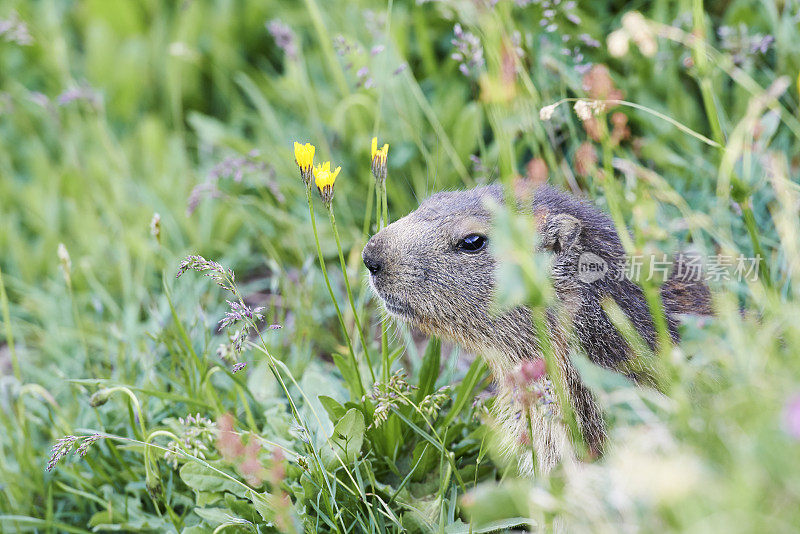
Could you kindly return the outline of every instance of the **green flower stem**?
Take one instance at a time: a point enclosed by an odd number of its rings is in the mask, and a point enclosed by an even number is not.
[[[725,73],[737,84],[753,96],[763,95],[764,88],[744,70],[735,65],[730,55],[722,53],[705,41],[702,51],[706,54],[711,65]],[[691,33],[687,33],[673,26],[659,24],[651,21],[658,29],[659,36],[663,37],[688,48],[694,50],[695,41],[700,38]],[[769,104],[769,108],[778,114],[786,126],[792,130],[796,136],[800,138],[800,122],[787,107],[781,104],[780,100],[776,100]]]
[[[202,389],[205,393],[213,402],[215,410],[222,414],[225,410],[215,388],[211,382],[211,377],[216,373],[222,371],[222,367],[215,365],[210,368],[202,377],[198,387]],[[249,413],[249,409],[245,404],[245,410]]]
[[[355,325],[359,335],[372,380],[374,383],[375,377],[368,349],[368,344],[359,319],[349,282],[349,278],[347,274],[347,268],[343,253],[339,235],[336,224],[335,217],[332,205],[328,205],[328,210],[330,222],[334,235],[339,257],[341,267],[345,284],[346,291],[351,309],[353,314]]]
[[[152,439],[158,436],[166,436],[170,438],[176,442],[180,442],[180,439],[173,433],[167,430],[160,429],[150,433],[145,440],[145,444],[149,447],[151,444]]]
[[[372,218],[371,217],[372,212],[373,198],[373,192],[376,186],[374,181],[369,181],[369,189],[367,197],[366,216],[365,214],[362,230],[362,237],[366,240],[369,235]]]
[[[382,199],[383,221],[383,227],[388,226],[389,222],[388,209],[387,192],[385,183],[382,183],[380,189],[381,189]]]
[[[2,420],[6,429],[11,429],[15,427],[22,433],[22,439],[15,439],[17,450],[17,458],[19,458],[20,465],[27,469],[32,468],[31,463],[31,456],[21,453],[31,445],[30,426],[29,420],[25,412],[25,404],[21,393],[13,405],[13,413],[16,420],[16,426],[11,422],[4,410],[0,410],[3,412]]]
[[[359,383],[362,396],[366,394],[360,370],[350,338],[340,309],[330,283],[320,245],[313,209],[313,203],[311,193],[311,187],[309,183],[306,188],[308,207],[318,255],[319,263],[328,290],[336,311],[348,348]]]
[[[200,374],[203,364],[194,348],[192,343],[183,325],[173,304],[170,287],[167,282],[166,273],[162,271],[162,285],[170,310],[173,321],[178,330],[179,335],[182,342],[187,351],[192,357],[191,361],[194,366],[194,372],[186,371],[187,380],[189,383],[189,387],[193,397],[197,398],[198,385],[195,383],[197,374]]]
[[[376,228],[378,232],[383,227],[382,224],[382,195],[381,191],[382,189],[379,184],[376,184],[375,190],[376,202]]]
[[[604,115],[599,122],[601,126],[601,141],[603,152],[604,176],[603,184],[611,215],[624,248],[630,254],[635,250],[634,243],[626,227],[621,206],[623,195],[618,189],[618,184],[614,178],[612,161],[613,157],[613,148],[610,143],[610,138],[606,119]],[[668,330],[660,295],[660,290],[658,286],[649,283],[643,290],[656,332],[658,343],[658,349],[661,353],[661,362],[668,362],[667,354],[672,345],[672,340]]]
[[[376,186],[376,196],[377,200],[376,213],[376,223],[379,230],[388,225],[388,210],[386,206],[387,202],[385,180]],[[389,360],[389,350],[387,328],[385,318],[381,318],[381,351],[383,375],[384,382],[389,383],[391,363]]]
[[[148,440],[148,436],[141,407],[137,397],[130,389],[124,386],[118,386],[107,389],[103,392],[107,399],[111,394],[118,392],[125,393],[130,399],[138,416],[140,431],[143,440]],[[145,446],[143,454],[147,488],[152,488],[160,484],[157,470],[153,470],[150,460],[149,446]],[[153,500],[154,505],[158,511],[157,503]]]
[[[119,392],[125,393],[130,398],[131,402],[134,407],[139,419],[139,426],[142,438],[144,440],[147,436],[146,425],[145,425],[143,413],[137,397],[130,389],[124,386],[117,386],[106,389],[104,393],[108,396],[114,393]]]

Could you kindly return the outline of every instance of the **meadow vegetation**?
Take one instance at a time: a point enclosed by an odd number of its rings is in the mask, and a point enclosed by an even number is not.
[[[5,0],[0,7],[0,530],[4,532],[479,532],[569,525],[570,531],[793,532],[800,523],[800,115],[798,105],[800,6],[796,0],[679,0],[584,2],[549,0],[304,0],[205,0],[114,2],[103,0]],[[650,257],[686,248],[716,262],[711,275],[716,317],[686,320],[680,346],[663,341],[655,353],[630,338],[639,358],[658,371],[657,390],[641,386],[572,355],[606,412],[610,438],[603,458],[586,458],[578,478],[563,468],[526,480],[497,451],[491,417],[492,381],[480,358],[395,325],[372,300],[359,254],[370,234],[410,211],[429,193],[496,181],[520,191],[544,182],[586,196],[613,216],[630,254]],[[511,259],[498,279],[500,304],[525,303],[541,311],[550,294],[524,220],[504,211],[496,220],[497,253]],[[294,143],[314,145],[322,198],[309,171],[309,149]],[[611,306],[608,311],[625,333],[627,324]]]

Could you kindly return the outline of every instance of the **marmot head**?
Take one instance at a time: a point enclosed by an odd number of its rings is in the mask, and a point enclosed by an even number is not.
[[[429,333],[449,333],[451,337],[462,339],[464,329],[478,328],[480,320],[488,318],[494,283],[495,261],[489,251],[490,214],[485,204],[487,198],[502,201],[502,189],[494,187],[486,187],[473,190],[437,193],[424,201],[417,210],[386,227],[371,238],[363,250],[362,257],[370,273],[370,283],[389,313]]]
[[[509,330],[514,330],[512,317],[493,317],[492,306],[495,283],[496,261],[489,246],[491,217],[486,200],[502,203],[504,197],[502,187],[495,185],[471,190],[438,193],[425,200],[417,210],[386,227],[371,238],[363,250],[362,257],[370,273],[370,283],[389,313],[427,333],[440,335],[473,346],[479,346],[510,332],[492,332],[511,322]],[[559,286],[566,297],[575,292],[579,283],[576,278],[578,258],[585,245],[584,224],[575,216],[566,212],[552,213],[548,204],[536,201],[541,191],[543,199],[569,197],[548,187],[539,189],[532,205],[527,202],[527,210],[533,208],[540,236],[539,242],[542,249],[553,253],[552,273],[558,294]],[[516,322],[530,323],[528,318]]]

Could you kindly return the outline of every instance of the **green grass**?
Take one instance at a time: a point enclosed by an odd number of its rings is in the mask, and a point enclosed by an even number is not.
[[[800,521],[800,444],[784,422],[791,399],[800,392],[800,239],[798,233],[800,121],[797,80],[800,62],[797,2],[734,1],[704,5],[699,0],[579,3],[580,25],[567,19],[561,5],[550,29],[541,7],[502,0],[491,9],[480,2],[223,1],[143,2],[11,0],[0,5],[0,20],[24,20],[33,41],[27,45],[0,34],[0,530],[38,532],[109,530],[195,533],[221,531],[453,532],[567,522],[573,531],[791,532]],[[476,395],[490,383],[485,367],[434,341],[423,341],[383,320],[364,283],[359,250],[377,227],[375,184],[370,172],[370,139],[389,143],[387,190],[389,218],[402,217],[429,193],[528,174],[532,158],[558,188],[584,192],[629,232],[631,252],[673,251],[690,245],[703,253],[764,257],[757,281],[714,283],[717,316],[704,324],[686,324],[681,346],[663,347],[657,356],[665,395],[632,386],[619,376],[576,361],[605,408],[610,428],[609,452],[574,475],[562,469],[534,480],[519,479],[498,454]],[[316,144],[317,160],[342,165],[332,206],[352,294],[351,306],[328,213],[312,191],[321,254],[348,336],[344,335],[319,264],[306,194],[291,152],[294,140]],[[264,318],[237,360],[248,365],[237,373],[216,352],[230,340],[216,325],[229,309],[225,299],[263,307]],[[655,56],[631,42],[626,55],[610,56],[605,39],[634,8],[661,24]],[[540,120],[540,108],[567,98],[612,98],[634,103],[604,112],[588,127],[563,103],[548,122]],[[192,271],[175,279],[180,261],[194,253],[236,272],[235,293]],[[478,37],[485,61],[464,75],[452,56],[455,23]],[[537,303],[542,282],[530,265],[521,265],[500,282],[503,293]],[[56,439],[97,434],[83,458],[73,453],[50,471],[45,470]],[[580,64],[606,64],[618,94],[586,86]],[[281,19],[295,34],[294,57],[277,46],[264,22]],[[750,39],[743,50],[719,28],[742,25]],[[229,158],[247,158],[240,181],[219,165]],[[624,113],[629,134],[615,138],[613,113]],[[353,311],[363,327],[372,369],[368,367]],[[503,217],[499,228],[512,236],[520,227]],[[198,185],[199,203],[190,215],[186,205]],[[775,36],[762,54],[756,34]],[[160,214],[159,238],[150,229],[154,213]],[[208,420],[231,432],[204,432]],[[375,409],[385,411],[386,421],[375,425]],[[57,254],[62,242],[70,263]],[[67,90],[83,89],[71,102]]]

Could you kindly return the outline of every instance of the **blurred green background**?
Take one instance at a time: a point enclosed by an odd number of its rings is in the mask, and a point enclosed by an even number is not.
[[[0,267],[5,294],[0,303],[0,424],[0,524],[4,531],[167,530],[341,530],[458,529],[473,517],[485,522],[564,514],[588,530],[792,531],[800,519],[799,407],[790,400],[800,387],[797,266],[800,10],[797,0],[711,2],[672,0],[648,2],[466,1],[75,0],[5,0],[0,7]],[[318,266],[305,196],[291,150],[294,140],[316,144],[318,158],[342,166],[333,203],[359,309],[377,353],[381,317],[363,282],[359,251],[375,228],[368,146],[373,136],[389,144],[388,213],[396,220],[431,192],[500,180],[520,186],[544,182],[588,196],[630,228],[639,251],[672,250],[689,242],[707,253],[763,254],[768,276],[752,284],[723,284],[719,319],[705,331],[689,331],[684,347],[675,350],[676,384],[668,400],[645,399],[650,416],[633,417],[639,390],[595,377],[622,439],[618,454],[591,466],[592,482],[580,489],[556,480],[537,483],[557,504],[518,497],[529,490],[500,467],[473,468],[478,501],[495,504],[477,510],[442,464],[413,497],[436,505],[412,518],[329,526],[300,493],[301,467],[290,466],[282,487],[292,499],[290,527],[229,504],[203,504],[196,489],[159,461],[167,511],[147,496],[140,448],[102,443],[86,456],[45,472],[51,446],[59,437],[96,431],[137,438],[137,419],[124,397],[90,408],[89,397],[100,386],[125,385],[137,394],[149,426],[176,428],[178,418],[194,412],[215,421],[225,412],[266,439],[295,444],[282,395],[258,352],[247,351],[248,375],[219,372],[217,321],[225,314],[224,296],[200,275],[173,279],[181,258],[196,253],[234,269],[243,294],[281,328],[265,336],[266,347],[298,378],[300,390],[353,402],[329,354],[344,353],[344,342]],[[548,122],[540,120],[540,108],[566,98],[624,99],[656,111],[721,145],[717,149],[650,113],[621,105],[584,123],[563,103]],[[463,448],[455,451],[459,469],[485,456],[479,424],[466,404],[459,413]],[[323,205],[316,204],[320,239],[340,306],[347,301]],[[424,342],[401,330],[390,339],[402,365],[417,380]],[[446,356],[436,385],[459,384],[468,366]],[[602,505],[589,498],[620,487],[622,505]],[[192,510],[206,507],[247,519],[249,526]],[[369,488],[401,483],[388,465]],[[669,481],[669,463],[691,468],[686,480]],[[631,446],[650,431],[668,436],[632,451]],[[654,23],[623,18],[636,9]],[[398,517],[415,508],[390,502]],[[155,213],[161,218],[158,237],[150,227]],[[202,363],[187,364],[191,346]]]

